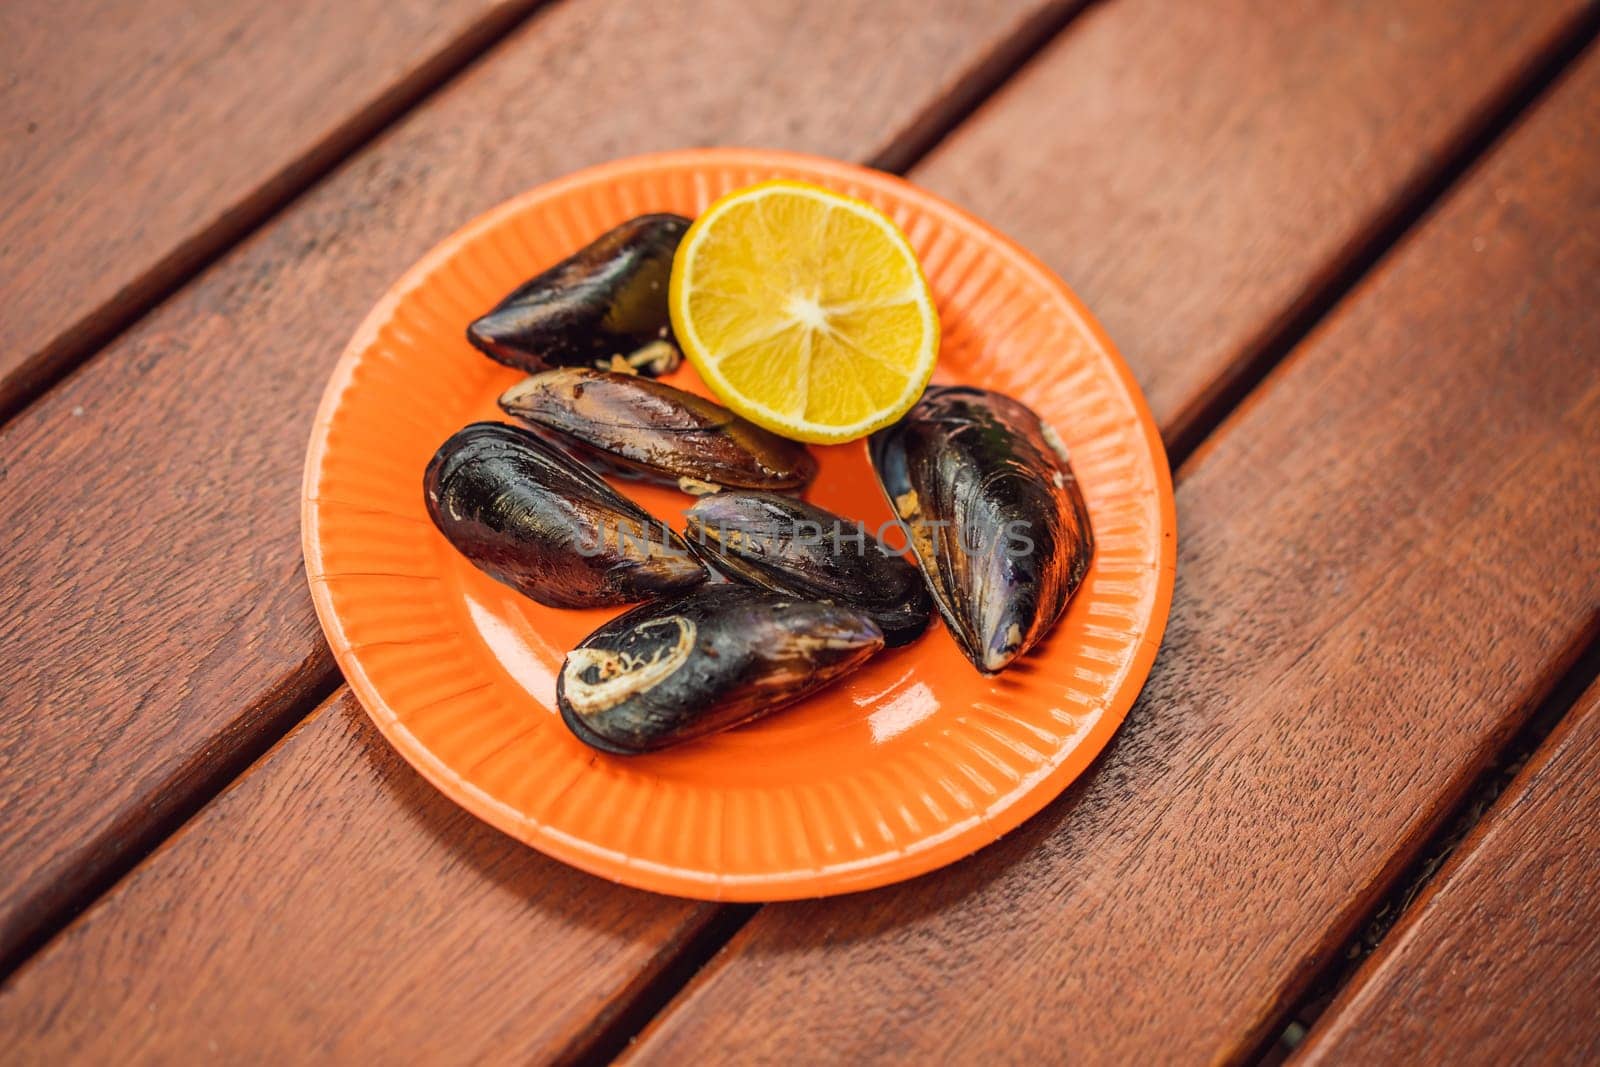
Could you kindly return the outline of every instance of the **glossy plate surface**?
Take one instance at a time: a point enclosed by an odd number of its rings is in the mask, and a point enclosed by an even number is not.
[[[609,879],[657,891],[707,899],[772,900],[861,890],[926,872],[983,846],[1039,810],[1082,772],[1118,727],[1148,674],[1166,620],[1175,566],[1175,521],[1169,472],[1157,431],[1134,381],[1105,335],[1065,285],[1015,244],[940,199],[891,176],[827,160],[759,150],[694,150],[604,164],[538,188],[481,217],[431,252],[392,288],[357,331],[328,385],[312,434],[304,485],[303,542],[315,607],[343,672],[378,727],[410,763],[452,799],[499,829],[559,859]],[[945,332],[936,382],[969,382],[1016,395],[1038,411],[1067,443],[1093,520],[1098,552],[1087,580],[1049,639],[1007,673],[989,680],[971,669],[937,619],[922,641],[881,655],[847,680],[763,721],[671,751],[636,759],[598,755],[570,736],[554,709],[555,679],[566,651],[615,612],[546,609],[488,578],[456,554],[426,518],[422,470],[437,446],[468,421],[501,417],[493,400],[521,375],[480,355],[464,340],[464,326],[516,285],[628,217],[653,210],[693,215],[728,190],[779,176],[812,181],[867,200],[892,216],[918,251],[937,300]],[[814,449],[822,466],[808,498],[876,528],[891,521],[860,442]],[[679,530],[691,499],[668,489],[613,483]],[[669,381],[704,392],[687,366]]]

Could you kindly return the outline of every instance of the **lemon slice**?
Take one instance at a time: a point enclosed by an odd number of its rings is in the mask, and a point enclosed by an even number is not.
[[[853,198],[798,181],[771,181],[732,192],[713,203],[689,228],[676,253],[670,281],[670,313],[675,334],[685,354],[714,394],[740,415],[776,433],[802,441],[832,443],[859,438],[898,419],[917,401],[931,374],[938,353],[940,330],[936,309],[918,261],[904,235],[879,210]]]

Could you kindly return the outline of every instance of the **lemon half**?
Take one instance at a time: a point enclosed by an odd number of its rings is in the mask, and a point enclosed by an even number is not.
[[[737,190],[715,201],[689,228],[676,253],[670,281],[670,313],[675,334],[685,354],[712,392],[740,415],[785,437],[816,443],[835,443],[858,438],[897,420],[917,401],[930,377],[939,349],[940,327],[932,296],[916,257],[904,235],[885,215],[862,201],[807,183],[780,179]]]

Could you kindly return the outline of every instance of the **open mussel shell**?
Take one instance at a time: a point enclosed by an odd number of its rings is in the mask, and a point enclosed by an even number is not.
[[[685,540],[727,576],[790,596],[841,603],[864,610],[881,627],[887,647],[906,645],[925,632],[933,606],[919,569],[885,547],[861,524],[794,497],[764,492],[730,490],[701,498],[686,514]]]
[[[557,697],[562,718],[578,738],[596,749],[623,755],[650,752],[739,725],[802,699],[855,669],[883,647],[882,633],[866,614],[846,606],[799,600],[741,584],[707,584],[677,599],[640,606],[599,628],[567,656],[558,680]]]
[[[1062,442],[1031,409],[1008,396],[975,388],[933,386],[901,421],[873,435],[868,448],[883,489],[903,525],[938,608],[964,653],[980,671],[996,674],[1030,649],[1052,626],[1085,577],[1093,551],[1093,537],[1086,507]]]
[[[773,434],[709,400],[667,384],[630,375],[562,367],[534,375],[508,389],[499,399],[500,408],[533,428],[609,466],[631,471],[697,493],[728,487],[771,490],[802,489],[817,472],[816,462],[805,446]]]
[[[440,447],[426,469],[423,483],[428,511],[435,524],[455,548],[482,571],[543,604],[559,607],[588,607],[624,604],[690,589],[708,577],[704,567],[673,532],[613,490],[591,470],[528,431],[505,424],[481,422],[458,431]]]
[[[496,361],[531,372],[554,366],[612,366],[620,359],[642,373],[655,374],[673,370],[681,359],[671,335],[668,295],[671,266],[677,246],[691,221],[672,214],[651,214],[635,218],[612,229],[576,253],[523,284],[468,327],[468,340]]]

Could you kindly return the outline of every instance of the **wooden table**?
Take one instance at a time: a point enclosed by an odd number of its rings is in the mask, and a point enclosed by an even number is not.
[[[242,1060],[880,1062],[1587,1060],[1600,1056],[1600,654],[1600,13],[1586,0],[837,0],[833,3],[419,0],[232,5],[180,0],[15,0],[1,8],[0,487],[8,533],[0,574],[0,1044],[8,1062]],[[310,608],[298,549],[298,483],[313,407],[342,343],[385,285],[441,236],[517,191],[591,163],[641,151],[714,142],[797,148],[890,168],[990,219],[1059,270],[1101,317],[1140,379],[1168,439],[1178,483],[1181,564],[1167,640],[1142,698],[1099,763],[1040,816],[972,858],[914,882],[842,899],[751,908],[711,906],[623,889],[565,868],[487,829],[437,795],[387,748],[341,685]]]

